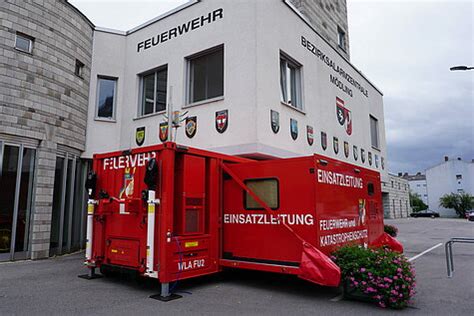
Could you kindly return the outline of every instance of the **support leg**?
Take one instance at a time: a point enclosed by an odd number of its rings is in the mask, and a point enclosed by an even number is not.
[[[89,272],[88,274],[80,275],[77,277],[89,280],[100,278],[104,277],[103,276],[99,274],[96,274],[95,271],[96,268],[94,266],[93,268],[89,268]]]
[[[165,302],[166,302],[177,299],[182,298],[182,296],[177,294],[171,293],[169,291],[169,283],[161,283],[161,293],[159,294],[151,295],[150,298]]]

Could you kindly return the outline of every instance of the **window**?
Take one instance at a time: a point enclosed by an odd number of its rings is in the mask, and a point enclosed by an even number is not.
[[[25,34],[19,33],[17,32],[16,34],[15,47],[18,50],[22,51],[23,52],[30,53],[32,52],[33,40],[35,39]]]
[[[75,67],[75,75],[82,78],[83,77],[84,65],[82,62],[77,59],[76,58]]]
[[[461,180],[462,179],[462,175],[461,174],[457,174],[456,177],[457,180]]]
[[[369,196],[373,196],[375,192],[374,184],[372,183],[368,183],[368,187],[367,185],[368,190],[368,194]]]
[[[371,116],[370,117],[370,125],[371,139],[372,147],[379,149],[379,136],[378,121],[375,117]]]
[[[151,73],[146,74],[141,77],[141,98],[140,115],[145,115],[160,112],[166,110],[167,92],[167,66],[162,67]]]
[[[224,51],[223,46],[218,47],[188,58],[188,103],[193,103],[211,99],[223,96],[224,80]]]
[[[284,54],[280,54],[280,83],[281,101],[298,109],[302,110],[301,78],[301,65],[296,62],[292,60]]]
[[[116,97],[115,95],[117,79],[101,77],[98,78],[97,99],[97,110],[96,117],[101,118],[110,119],[114,119],[115,115],[115,101]]]
[[[338,45],[342,50],[346,51],[346,34],[344,30],[338,26],[337,28],[338,38],[337,36],[338,41]]]
[[[272,209],[278,209],[279,205],[279,185],[277,179],[255,179],[245,181],[246,186],[251,190],[263,201]],[[263,208],[260,204],[255,201],[246,191],[244,198],[245,210],[262,210]]]

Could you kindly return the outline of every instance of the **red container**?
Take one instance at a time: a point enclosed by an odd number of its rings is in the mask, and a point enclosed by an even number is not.
[[[349,243],[370,245],[383,234],[383,216],[379,173],[363,168],[317,155],[298,158],[255,161],[181,146],[169,142],[162,145],[135,149],[129,151],[94,155],[93,168],[97,176],[97,184],[90,202],[94,209],[89,208],[90,234],[87,264],[92,268],[107,265],[123,267],[135,270],[144,275],[157,278],[162,283],[219,272],[223,266],[294,274],[298,274],[302,251],[302,244],[297,235],[327,255],[339,246]],[[154,158],[158,168],[154,200],[144,181],[147,163]],[[263,207],[240,185],[240,180],[271,208]],[[293,230],[293,235],[283,223]]]

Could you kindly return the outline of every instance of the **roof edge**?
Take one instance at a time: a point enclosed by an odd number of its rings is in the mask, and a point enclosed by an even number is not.
[[[128,35],[140,30],[165,18],[181,11],[197,3],[201,2],[201,0],[191,0],[177,7],[158,16],[144,23],[125,32],[127,36]]]
[[[125,36],[128,34],[124,31],[122,31],[108,28],[102,27],[95,27],[94,31],[102,32],[112,34]]]
[[[83,18],[90,26],[94,31],[95,27],[95,26],[90,19],[77,8],[67,0],[63,0],[62,2],[63,2],[71,8]]]

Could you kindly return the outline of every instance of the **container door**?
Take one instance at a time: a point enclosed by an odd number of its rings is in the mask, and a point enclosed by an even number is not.
[[[208,182],[206,162],[206,158],[187,154],[176,155],[174,226],[174,239],[172,243],[173,252],[171,268],[171,272],[177,280],[178,279],[209,273],[209,270],[214,266],[214,260],[211,261],[209,254],[209,246],[210,242],[209,225],[208,197],[206,193],[206,183]]]

